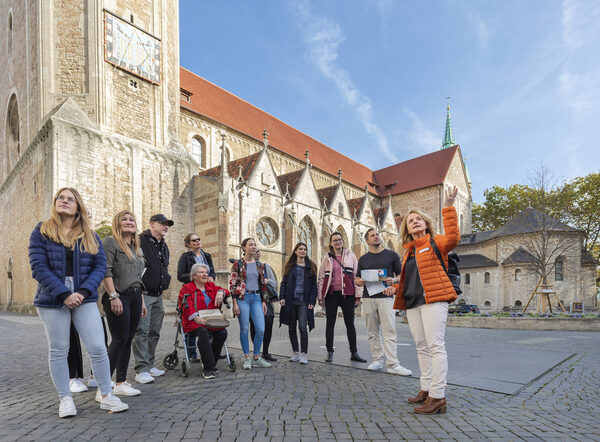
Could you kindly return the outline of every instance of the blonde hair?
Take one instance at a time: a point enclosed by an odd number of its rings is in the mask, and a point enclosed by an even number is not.
[[[115,215],[112,222],[112,226],[113,236],[118,246],[128,257],[131,261],[134,258],[129,245],[125,240],[123,233],[121,229],[121,222],[124,216],[128,214],[132,216],[136,225],[137,230],[137,221],[134,214],[128,210],[123,210]],[[140,246],[139,236],[138,236],[137,231],[133,234],[132,247],[135,251],[136,255],[140,257],[143,256]]]
[[[431,218],[422,212],[415,209],[411,209],[408,213],[403,219],[400,226],[400,233],[402,245],[405,245],[413,241],[412,235],[408,233],[407,221],[410,214],[417,214],[425,221],[426,227],[426,231],[430,236],[433,239],[437,234],[432,224]]]
[[[41,224],[40,231],[42,235],[49,239],[66,247],[73,248],[78,239],[80,241],[80,250],[94,255],[98,253],[99,248],[99,244],[97,236],[92,227],[88,212],[79,192],[75,189],[70,187],[63,187],[58,190],[54,196],[51,211],[51,216]],[[71,232],[67,236],[62,227],[62,220],[56,209],[56,201],[58,197],[63,191],[68,191],[72,193],[75,198],[77,205],[77,211],[75,215]]]

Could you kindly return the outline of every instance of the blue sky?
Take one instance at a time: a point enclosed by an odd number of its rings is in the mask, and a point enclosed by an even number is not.
[[[180,29],[181,65],[374,170],[439,149],[443,137],[446,111],[446,97],[450,94],[453,135],[466,157],[472,180],[474,202],[481,202],[486,187],[527,182],[532,171],[543,161],[560,181],[600,170],[600,0],[502,0],[470,1],[318,0],[208,1],[180,0]]]

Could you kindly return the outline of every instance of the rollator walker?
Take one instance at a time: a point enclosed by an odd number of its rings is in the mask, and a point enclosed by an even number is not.
[[[173,351],[165,356],[163,360],[163,364],[166,369],[171,370],[175,369],[179,363],[178,351],[180,335],[183,342],[184,358],[181,362],[181,370],[184,377],[188,377],[191,371],[191,367],[185,338],[186,334],[183,329],[183,323],[182,319],[183,311],[183,304],[187,305],[187,300],[191,295],[188,294],[184,296],[182,303],[177,305],[177,317],[175,326],[177,327]],[[235,359],[230,355],[226,341],[223,346],[226,356],[228,366],[230,371],[232,372],[236,370],[236,366]],[[225,319],[221,320],[218,320],[219,322],[215,328],[225,328],[229,326],[229,321]],[[229,301],[229,295],[223,299],[223,303],[228,309],[232,309]],[[206,324],[210,327],[210,318]]]

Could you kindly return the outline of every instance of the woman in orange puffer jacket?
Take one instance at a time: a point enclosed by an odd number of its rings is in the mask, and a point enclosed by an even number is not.
[[[410,404],[423,404],[415,408],[415,412],[422,414],[444,413],[446,409],[445,391],[447,371],[447,356],[445,348],[445,332],[448,309],[448,304],[458,297],[433,247],[433,242],[437,246],[447,269],[448,263],[448,253],[458,245],[460,237],[456,210],[453,206],[458,189],[454,188],[445,192],[445,203],[442,212],[445,235],[436,235],[429,217],[416,210],[411,210],[403,220],[399,230],[405,251],[399,284],[393,286],[396,290],[394,309],[406,309],[411,333],[416,345],[421,375],[420,379],[421,387],[417,396],[407,400]]]

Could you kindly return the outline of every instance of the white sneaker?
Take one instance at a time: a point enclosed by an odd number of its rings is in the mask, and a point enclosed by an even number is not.
[[[101,398],[100,404],[100,408],[105,410],[109,410],[111,412],[121,412],[126,410],[129,408],[127,404],[123,403],[121,400],[111,393],[104,398]]]
[[[70,391],[73,393],[78,393],[88,391],[88,389],[83,382],[82,379],[76,378],[72,378],[74,379],[70,379]]]
[[[64,396],[60,399],[59,412],[59,417],[61,418],[73,416],[77,416],[77,411],[73,400],[71,396]]]
[[[142,392],[141,391],[137,389],[132,387],[128,382],[124,382],[116,385],[113,390],[113,394],[119,396],[134,396],[138,395]]]
[[[379,361],[374,361],[366,368],[369,370],[379,370],[383,368],[383,363]]]
[[[295,352],[290,359],[291,362],[299,362],[301,358],[301,356],[299,352]]]
[[[404,367],[399,364],[395,366],[387,369],[387,372],[390,373],[399,375],[404,376],[409,376],[413,373],[412,372],[411,370]]]
[[[308,364],[308,359],[306,354],[304,353],[302,353],[300,358],[299,361],[300,364]]]
[[[136,374],[135,379],[136,382],[144,384],[150,383],[155,381],[155,379],[150,373],[146,372],[143,372]]]
[[[246,370],[251,370],[252,366],[252,364],[250,358],[245,358],[243,365],[243,369]]]
[[[158,377],[164,375],[165,373],[166,372],[155,367],[152,367],[149,371],[150,375],[154,377]]]
[[[88,377],[87,386],[90,388],[98,388],[98,384],[95,378],[91,375]]]

